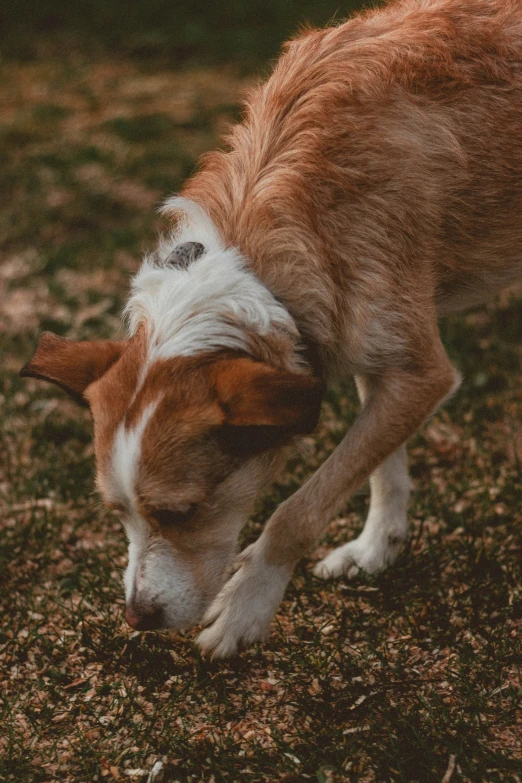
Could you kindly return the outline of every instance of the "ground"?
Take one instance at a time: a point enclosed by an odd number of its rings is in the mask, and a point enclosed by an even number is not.
[[[442,323],[443,340],[465,379],[459,393],[411,440],[410,457],[415,486],[411,507],[412,534],[405,551],[393,568],[374,577],[323,583],[311,576],[310,566],[331,548],[360,531],[367,504],[367,489],[358,494],[331,525],[317,552],[298,567],[267,642],[224,664],[202,660],[194,644],[195,630],[182,635],[132,632],[124,623],[122,578],[127,548],[119,520],[101,507],[93,489],[93,456],[89,416],[55,388],[17,376],[44,328],[75,339],[121,335],[119,317],[131,275],[163,226],[154,208],[189,175],[199,154],[216,145],[227,124],[239,116],[238,99],[251,80],[228,69],[175,70],[149,67],[128,58],[87,60],[70,57],[21,64],[2,62],[0,106],[0,345],[3,358],[0,391],[1,446],[0,479],[2,628],[0,634],[1,780],[32,783],[111,780],[122,781],[418,781],[522,781],[521,643],[522,395],[520,384],[522,300],[513,290],[490,305]],[[253,540],[273,508],[308,476],[336,445],[357,411],[354,390],[349,386],[328,392],[320,426],[259,506],[244,535],[244,544]]]

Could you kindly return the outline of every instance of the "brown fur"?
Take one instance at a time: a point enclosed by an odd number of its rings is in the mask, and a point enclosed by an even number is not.
[[[229,139],[230,151],[208,154],[203,168],[183,191],[206,208],[229,243],[240,247],[261,279],[286,305],[303,333],[319,347],[326,373],[363,373],[417,363],[423,347],[414,339],[419,321],[480,300],[519,274],[522,229],[519,218],[522,199],[521,3],[517,0],[405,0],[365,14],[338,27],[309,33],[289,44],[270,79],[251,94],[244,122],[235,127]]]
[[[81,343],[60,337],[50,332],[44,332],[40,337],[37,350],[31,360],[20,371],[21,377],[32,377],[53,382],[62,388],[81,405],[87,405],[83,391],[92,383],[101,378],[120,357],[126,346],[124,341],[86,341]]]

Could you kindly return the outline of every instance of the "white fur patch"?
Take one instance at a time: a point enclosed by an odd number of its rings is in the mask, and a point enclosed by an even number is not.
[[[125,311],[131,334],[135,332],[139,324],[145,320],[149,330],[149,360],[179,356],[189,356],[202,352],[223,349],[248,350],[248,332],[263,336],[275,329],[285,331],[298,339],[298,331],[292,318],[286,310],[246,266],[238,249],[225,247],[210,219],[199,206],[181,197],[168,201],[167,211],[182,211],[184,218],[177,232],[161,242],[155,255],[146,258],[133,281],[131,295]],[[176,245],[190,241],[199,242],[204,245],[205,251],[185,269],[165,265],[164,261]]]
[[[158,538],[151,538],[148,523],[138,515],[133,514],[124,522],[129,542],[128,563],[124,579],[126,603],[133,602],[139,606],[154,606],[163,610],[163,627],[180,628],[194,624],[199,620],[203,607],[202,597],[196,588],[193,575],[189,567],[176,553],[168,541]]]
[[[135,483],[141,451],[141,442],[143,433],[159,402],[155,401],[144,409],[140,420],[134,428],[127,428],[124,421],[120,422],[114,441],[112,456],[112,474],[113,494],[117,495],[118,500],[135,511],[136,507],[135,496]]]
[[[132,597],[138,593],[141,586],[141,581],[138,577],[150,532],[149,525],[142,517],[137,514],[132,514],[124,520],[124,525],[129,544],[128,551],[128,562],[124,577],[125,597],[128,604],[131,601]]]
[[[145,604],[150,602],[162,608],[164,613],[164,627],[174,628],[178,629],[195,624],[200,618],[203,608],[203,601],[199,591],[196,587],[194,577],[190,568],[176,553],[168,541],[156,538],[148,546],[141,563],[140,576],[137,585],[137,599]]]
[[[124,521],[125,528],[129,542],[128,563],[124,578],[126,600],[129,601],[138,588],[140,567],[150,534],[149,524],[140,516],[137,508],[135,487],[137,471],[141,452],[141,440],[144,431],[157,406],[157,401],[147,407],[143,412],[140,420],[134,428],[127,428],[124,421],[121,422],[115,436],[112,454],[112,469],[110,473],[110,495],[118,502],[129,508],[130,512]]]

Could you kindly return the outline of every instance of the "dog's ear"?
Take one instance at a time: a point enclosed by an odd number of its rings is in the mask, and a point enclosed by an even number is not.
[[[294,435],[310,433],[317,425],[324,388],[323,382],[315,377],[280,370],[261,362],[241,358],[220,363],[217,372],[216,387],[219,401],[225,415],[225,430],[230,441],[240,443],[242,432],[245,448],[250,439],[262,447],[276,446]]]
[[[85,389],[92,383],[102,377],[105,373],[120,357],[126,345],[126,341],[75,341],[60,337],[50,332],[44,332],[40,337],[34,357],[20,371],[21,377],[32,377],[48,381],[61,387],[77,402],[82,405],[87,405],[84,395]]]

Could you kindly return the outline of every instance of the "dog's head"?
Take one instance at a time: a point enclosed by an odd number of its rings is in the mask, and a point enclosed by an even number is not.
[[[21,373],[58,384],[79,402],[89,406],[93,418],[98,487],[106,503],[121,511],[129,542],[129,559],[125,577],[127,619],[134,628],[186,627],[195,624],[219,590],[236,551],[238,535],[260,490],[273,478],[281,446],[299,434],[310,432],[317,423],[323,384],[309,375],[282,370],[233,350],[206,350],[189,355],[164,356],[153,350],[154,334],[145,320],[128,340],[77,342],[44,333],[33,358]]]

